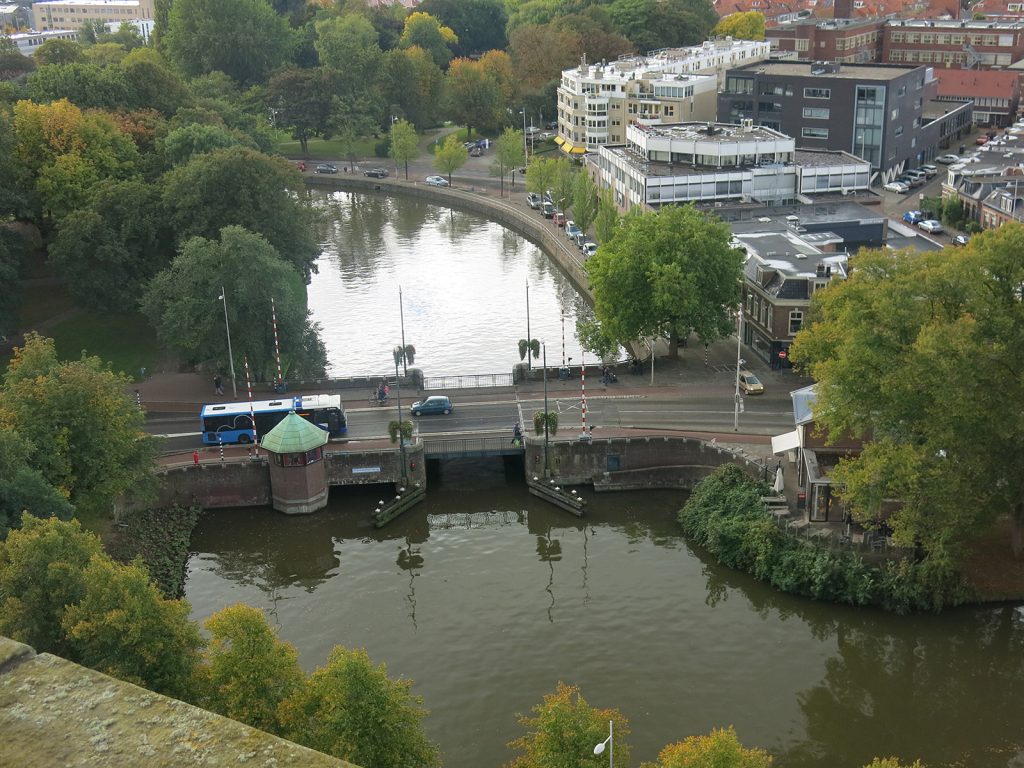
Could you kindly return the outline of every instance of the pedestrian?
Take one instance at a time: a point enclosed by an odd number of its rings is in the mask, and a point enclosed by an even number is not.
[[[197,450],[193,450],[193,458],[194,466],[198,466],[199,464],[199,455]]]
[[[221,377],[216,374],[213,380],[216,395],[224,395],[223,383]]]
[[[520,423],[516,422],[513,427],[513,436],[512,445],[517,446],[521,444],[522,431]]]

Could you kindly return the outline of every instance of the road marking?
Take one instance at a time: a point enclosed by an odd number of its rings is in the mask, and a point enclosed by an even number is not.
[[[154,437],[167,438],[196,437],[201,437],[202,433],[200,432],[189,432],[185,433],[154,434],[153,435]]]

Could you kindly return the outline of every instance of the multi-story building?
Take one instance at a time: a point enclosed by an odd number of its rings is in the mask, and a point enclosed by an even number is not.
[[[558,129],[563,151],[570,153],[592,151],[604,144],[623,144],[626,139],[626,128],[631,124],[664,125],[695,121],[714,120],[717,107],[717,92],[724,83],[725,72],[732,67],[767,59],[771,45],[764,41],[744,41],[727,38],[688,48],[661,50],[645,56],[625,56],[612,63],[586,64],[564,71],[558,89]]]
[[[78,32],[71,30],[53,30],[40,32],[16,33],[9,36],[23,55],[30,56],[46,42],[52,39],[68,40],[74,42],[78,40]]]
[[[972,101],[975,124],[996,127],[1004,127],[1013,123],[1017,113],[1020,99],[1020,71],[947,69],[942,69],[935,72],[938,81],[937,100],[955,102]]]
[[[766,30],[766,38],[772,45],[773,51],[794,51],[799,59],[837,61],[843,63],[869,63],[879,61],[881,57],[883,32],[886,22],[882,19],[839,19],[826,20],[814,19],[804,19],[779,25]]]
[[[847,194],[869,188],[870,168],[867,163],[846,153],[798,150],[792,137],[747,122],[741,125],[693,123],[660,127],[633,125],[627,128],[627,144],[600,147],[593,163],[595,177],[600,187],[612,189],[616,204],[625,209],[637,206],[657,208],[663,205],[689,203],[755,202],[764,205],[782,205],[808,200],[813,195],[826,193]]]
[[[18,29],[21,23],[20,21],[21,11],[20,6],[15,4],[0,4],[0,34],[4,34],[7,29]]]
[[[875,64],[844,65],[837,63],[801,61],[797,62],[765,62],[729,71],[725,90],[719,94],[719,120],[735,122],[750,118],[754,123],[798,138],[802,147],[847,151],[868,161],[884,180],[892,179],[906,168],[915,167],[934,158],[971,128],[972,104],[934,102],[938,84],[930,67]]]
[[[78,30],[84,23],[98,20],[106,22],[120,22],[134,19],[151,20],[155,19],[154,0],[48,0],[33,3],[32,7],[35,30]]]
[[[929,20],[905,19],[891,21],[885,26],[882,42],[882,62],[897,64],[924,64],[938,67],[977,68],[1006,67],[1024,58],[1024,21],[999,22],[984,20]]]

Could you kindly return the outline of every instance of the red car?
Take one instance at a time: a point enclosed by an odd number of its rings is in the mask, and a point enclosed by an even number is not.
[[[976,142],[977,145],[984,145],[988,143],[989,137],[985,135],[980,135],[982,136],[977,137]]]
[[[559,227],[564,227],[566,223],[566,218],[564,214],[559,212],[554,214],[552,218],[553,222]]]

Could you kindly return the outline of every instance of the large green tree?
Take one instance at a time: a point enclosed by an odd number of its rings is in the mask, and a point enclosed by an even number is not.
[[[459,139],[458,135],[453,133],[448,135],[441,146],[436,148],[433,163],[435,168],[448,176],[449,185],[452,183],[452,173],[465,165],[469,156],[468,151]]]
[[[576,174],[572,198],[573,219],[579,227],[585,231],[593,224],[598,212],[598,192],[592,178],[588,172],[584,171]]]
[[[733,727],[725,729],[715,729],[709,734],[688,737],[682,741],[669,745],[662,749],[656,763],[645,763],[641,768],[713,768],[719,766],[730,768],[770,768],[773,758],[764,750],[753,748],[743,748]]]
[[[389,156],[395,161],[396,165],[400,164],[404,166],[406,180],[408,180],[408,164],[419,155],[418,137],[412,124],[405,120],[395,120],[391,126],[389,141]]]
[[[739,40],[765,40],[765,17],[763,13],[755,11],[748,12],[738,12],[722,17],[713,30],[714,35],[723,37],[730,36]]]
[[[1004,514],[1014,523],[1011,544],[1017,557],[1024,551],[1024,411],[1015,405],[1024,397],[1024,378],[1020,377],[1014,354],[1024,340],[1024,227],[1013,224],[974,237],[967,248],[919,254],[910,252],[860,252],[850,278],[814,294],[810,323],[797,337],[791,352],[793,359],[813,375],[818,384],[815,420],[829,440],[849,434],[867,440],[861,455],[841,461],[832,474],[855,518],[870,523],[887,513],[897,541],[920,546],[938,576],[955,567],[970,540]]]
[[[503,196],[505,173],[511,170],[514,186],[514,169],[522,165],[525,161],[523,138],[523,132],[507,127],[494,143],[494,152],[491,171],[500,177],[500,192]]]
[[[505,119],[507,106],[502,99],[502,85],[484,67],[480,62],[462,58],[452,62],[446,76],[446,99],[449,113],[456,122],[467,126],[469,136],[475,128],[487,130],[497,128]]]
[[[305,686],[281,704],[281,717],[287,738],[314,749],[339,757],[367,768],[429,768],[440,765],[438,748],[426,738],[421,723],[426,714],[420,697],[411,693],[411,680],[390,680],[383,664],[375,666],[364,650],[349,650],[339,646],[333,649],[325,666],[316,670],[307,680]]]
[[[155,441],[143,432],[143,412],[125,392],[129,378],[112,372],[98,358],[83,356],[80,360],[64,362],[58,360],[53,341],[31,333],[26,336],[24,346],[17,349],[4,378],[2,410],[9,423],[23,436],[31,436],[31,464],[40,470],[50,483],[67,495],[79,513],[108,514],[114,502],[121,494],[151,487]]]
[[[289,262],[306,277],[311,273],[318,249],[313,237],[311,211],[305,198],[296,194],[303,186],[298,171],[281,160],[247,148],[233,147],[195,157],[186,165],[171,170],[164,179],[163,198],[172,224],[182,241],[193,236],[213,238],[226,226],[237,225],[261,235]]]
[[[618,31],[629,39],[640,53],[662,48],[695,45],[707,39],[711,30],[719,19],[709,0],[613,0],[608,9]]]
[[[308,69],[288,68],[277,73],[271,78],[266,91],[266,103],[274,112],[275,123],[278,128],[290,130],[292,137],[299,141],[303,155],[308,155],[308,139],[323,135],[327,132],[335,104],[338,76],[334,70],[322,67]]]
[[[160,38],[169,58],[189,77],[221,71],[243,86],[264,83],[268,76],[290,58],[295,41],[286,19],[278,15],[266,0],[174,0],[169,12],[167,28]]]
[[[598,195],[598,208],[595,220],[595,232],[599,242],[606,242],[611,240],[620,224],[621,218],[614,200],[614,194],[612,190],[607,188],[600,191]]]
[[[439,20],[428,13],[415,12],[406,17],[403,32],[399,42],[400,47],[407,48],[417,46],[429,52],[437,65],[442,68],[446,67],[452,58],[452,47],[458,44],[459,40],[458,36],[451,28],[441,24]]]
[[[37,517],[56,517],[63,520],[70,520],[74,511],[67,499],[48,482],[41,472],[33,468],[29,462],[31,451],[28,443],[13,430],[0,428],[0,539],[7,535],[9,529],[20,527],[23,514],[28,513]]]
[[[271,299],[275,302],[279,340],[283,360],[295,375],[322,376],[326,355],[315,326],[309,321],[302,278],[295,268],[281,259],[274,248],[262,237],[237,226],[223,228],[216,241],[198,237],[188,240],[169,266],[151,281],[140,303],[162,342],[190,362],[213,361],[221,371],[227,371],[230,363],[222,311],[218,297],[225,288],[236,375],[242,376],[241,360],[246,356],[258,381],[269,379],[275,370]]]
[[[461,57],[493,50],[500,50],[506,48],[505,27],[508,19],[502,0],[423,0],[416,9],[422,12],[429,13],[446,26],[458,32],[458,42],[451,46],[455,55]]]
[[[440,111],[445,79],[442,70],[434,62],[430,54],[417,46],[404,49],[394,49],[384,54],[380,79],[382,96],[393,114],[403,116],[420,129],[437,124]]]
[[[509,53],[512,59],[517,77],[522,87],[529,89],[541,88],[550,82],[558,80],[563,70],[579,64],[583,46],[582,38],[575,30],[545,24],[543,25],[529,25],[517,28],[510,34]]]
[[[716,218],[687,205],[629,216],[589,262],[587,268],[595,300],[595,314],[607,335],[622,342],[664,335],[670,339],[670,355],[675,356],[679,340],[694,330],[703,341],[713,341],[729,333],[735,325],[731,315],[739,301],[742,255],[729,246],[731,234],[728,226]]]
[[[276,735],[282,732],[278,716],[278,706],[285,699],[300,690],[304,683],[304,675],[298,664],[296,649],[290,644],[280,641],[261,610],[241,604],[220,609],[203,624],[211,636],[204,654],[200,674],[202,682],[202,702],[205,708]]]
[[[112,110],[129,105],[129,88],[121,67],[101,67],[92,63],[53,64],[40,67],[27,78],[28,97],[39,104],[66,99],[83,109],[92,108]]]
[[[533,708],[534,716],[519,715],[519,722],[528,730],[527,734],[511,742],[509,746],[522,753],[508,764],[508,768],[602,768],[610,764],[622,768],[630,764],[630,748],[626,739],[630,733],[627,720],[617,710],[594,708],[585,701],[577,687],[559,682],[554,693],[546,694],[542,702]],[[613,723],[613,752],[609,750],[609,758],[595,753],[595,745],[603,742],[609,737],[609,722]]]

